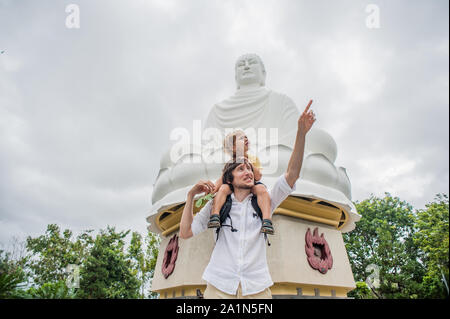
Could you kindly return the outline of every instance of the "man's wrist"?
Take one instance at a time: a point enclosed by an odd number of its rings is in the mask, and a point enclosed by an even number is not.
[[[196,194],[193,194],[190,190],[187,195],[187,200],[193,200],[193,199],[195,195]]]
[[[302,126],[299,125],[297,129],[297,132],[301,134],[306,134],[306,129]]]
[[[302,132],[299,130],[298,132],[297,130],[296,141],[296,142],[299,141],[306,140],[306,133]]]

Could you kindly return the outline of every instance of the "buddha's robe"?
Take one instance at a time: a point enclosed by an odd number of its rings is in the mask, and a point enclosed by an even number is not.
[[[261,87],[253,90],[238,90],[233,96],[221,102],[214,105],[208,116],[205,124],[205,128],[217,128],[225,132],[230,129],[241,129],[246,130],[253,127],[257,133],[258,128],[265,128],[268,136],[270,128],[276,128],[278,131],[278,144],[282,144],[293,148],[297,129],[297,122],[300,114],[294,102],[287,96],[273,91],[264,87]]]

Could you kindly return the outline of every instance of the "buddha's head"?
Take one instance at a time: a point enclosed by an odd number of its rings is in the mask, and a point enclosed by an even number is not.
[[[265,84],[266,73],[264,65],[261,59],[258,55],[254,54],[246,54],[239,57],[236,62],[235,69],[235,77],[237,88],[239,89],[243,86],[258,84],[263,87]]]

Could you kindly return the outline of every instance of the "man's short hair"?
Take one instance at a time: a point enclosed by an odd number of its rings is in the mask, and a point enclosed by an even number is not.
[[[252,170],[253,172],[253,167],[249,160],[245,157],[239,157],[231,160],[226,163],[223,169],[222,180],[223,184],[226,184],[231,185],[233,181],[233,173],[232,175],[233,170],[239,166],[244,163],[248,165]]]

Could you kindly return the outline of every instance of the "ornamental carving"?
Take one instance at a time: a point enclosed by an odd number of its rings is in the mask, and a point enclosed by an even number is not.
[[[169,241],[164,254],[164,258],[162,264],[162,272],[164,276],[166,279],[171,275],[174,270],[177,257],[179,248],[178,243],[178,236],[175,234]]]
[[[324,237],[323,233],[319,236],[318,226],[314,230],[312,236],[309,227],[305,237],[305,248],[307,259],[309,263],[312,268],[318,270],[321,274],[326,274],[328,270],[332,268],[333,263],[333,259],[327,242]]]

